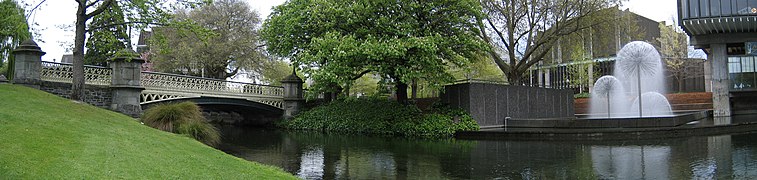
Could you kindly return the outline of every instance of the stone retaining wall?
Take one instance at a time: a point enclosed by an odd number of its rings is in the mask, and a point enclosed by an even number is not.
[[[86,85],[85,89],[84,94],[81,101],[105,109],[109,109],[112,102],[112,93],[110,88],[106,86],[100,86]],[[42,90],[55,95],[66,98],[70,98],[71,92],[71,84],[67,83],[54,82],[46,81],[40,81],[40,90]]]

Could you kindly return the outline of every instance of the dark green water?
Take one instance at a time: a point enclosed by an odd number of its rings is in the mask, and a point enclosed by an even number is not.
[[[222,148],[229,153],[245,159],[279,167],[304,179],[757,179],[757,133],[648,140],[618,141],[496,141],[474,140],[413,140],[394,138],[326,134],[311,132],[290,132],[266,129],[224,127],[225,143]]]

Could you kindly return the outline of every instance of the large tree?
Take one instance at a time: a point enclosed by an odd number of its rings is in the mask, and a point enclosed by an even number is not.
[[[97,27],[112,24],[123,24],[121,25],[114,25],[92,30],[87,32],[88,36],[85,46],[86,48],[86,53],[84,59],[84,64],[91,65],[105,66],[108,58],[113,58],[114,54],[130,46],[130,39],[127,31],[129,27],[125,24],[124,13],[120,6],[117,3],[113,4],[100,15],[93,17],[89,23],[89,27]]]
[[[408,84],[414,80],[422,80],[436,86],[452,80],[452,76],[446,72],[446,67],[450,65],[459,66],[467,64],[475,54],[482,51],[487,46],[477,35],[479,30],[475,20],[481,13],[480,4],[474,0],[360,0],[352,1],[330,0],[292,0],[276,7],[263,26],[262,34],[267,44],[268,51],[275,55],[287,57],[305,70],[315,82],[316,87],[326,85],[338,85],[337,89],[350,87],[355,80],[370,72],[392,80],[395,87],[396,98],[400,102],[406,102]]]
[[[603,16],[590,16],[603,8],[612,6],[605,0],[484,0],[480,0],[486,15],[480,22],[483,37],[494,47],[488,52],[507,77],[509,83],[513,85],[522,85],[522,80],[529,68],[543,60],[550,50],[557,42],[560,37],[582,31],[604,21],[595,19]]]
[[[18,45],[23,40],[29,39],[31,35],[24,12],[24,9],[14,0],[2,0],[0,3],[0,69],[9,69],[13,68],[5,65],[7,61],[11,61],[13,58],[11,53]],[[1,72],[5,70],[0,70]]]
[[[73,78],[71,99],[76,100],[80,100],[83,94],[85,80],[84,71],[84,49],[87,32],[115,26],[128,25],[138,29],[146,28],[149,24],[167,24],[171,16],[169,7],[177,7],[173,5],[194,6],[201,3],[204,0],[183,0],[172,3],[161,0],[73,0],[77,3],[76,18],[74,26],[75,30],[73,54]],[[114,4],[118,4],[125,12],[125,22],[113,22],[96,26],[87,27],[87,22],[96,16],[100,15]]]
[[[165,27],[157,29],[152,33],[151,48],[153,55],[151,60],[157,71],[181,73],[191,75],[223,79],[234,76],[240,72],[253,73],[256,77],[260,75],[268,60],[262,53],[262,45],[258,36],[258,28],[260,24],[259,14],[250,7],[245,1],[237,0],[219,0],[208,5],[189,11],[181,11],[176,14],[178,21],[191,21],[209,30],[209,33],[200,33],[187,31],[171,27]]]
[[[705,59],[688,58],[689,54],[689,49],[687,45],[687,37],[679,27],[680,26],[674,25],[667,26],[663,23],[659,23],[660,33],[660,37],[656,39],[660,44],[659,51],[663,58],[666,66],[666,69],[671,77],[676,81],[678,87],[677,92],[684,92],[684,83],[686,79],[690,79],[704,76],[704,70],[702,64]]]

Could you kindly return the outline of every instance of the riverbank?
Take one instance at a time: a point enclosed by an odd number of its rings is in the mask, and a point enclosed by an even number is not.
[[[231,179],[295,179],[295,177],[278,168],[244,160],[224,153],[187,137],[150,128],[127,116],[82,103],[78,103],[30,88],[16,85],[0,84],[0,148],[0,177],[11,179]]]

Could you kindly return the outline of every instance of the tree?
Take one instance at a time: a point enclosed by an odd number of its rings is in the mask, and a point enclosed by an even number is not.
[[[238,73],[243,71],[260,75],[267,62],[267,58],[261,53],[262,47],[258,35],[258,28],[260,21],[258,13],[250,8],[246,2],[239,0],[218,0],[211,4],[189,11],[179,11],[176,15],[178,21],[191,21],[204,28],[209,29],[210,33],[200,33],[169,27],[157,28],[153,33],[151,44],[154,57],[151,59],[158,71],[169,72],[175,72],[192,75],[222,79],[234,76]]]
[[[461,66],[467,64],[474,55],[487,47],[477,35],[478,27],[475,22],[481,11],[479,3],[473,0],[434,0],[430,1],[408,0],[363,0],[351,1],[329,0],[293,0],[276,7],[263,26],[262,35],[266,42],[268,51],[275,55],[287,57],[299,66],[303,67],[305,71],[321,90],[349,88],[355,80],[369,73],[374,73],[378,76],[389,78],[394,85],[397,101],[406,103],[408,83],[414,80],[422,80],[432,85],[439,86],[454,79],[445,70],[448,65]]]
[[[689,55],[687,43],[687,37],[679,27],[675,25],[667,26],[663,23],[659,23],[660,33],[660,37],[656,40],[660,42],[659,51],[663,58],[669,75],[674,78],[678,86],[677,92],[683,92],[684,83],[686,79],[701,77],[704,73],[704,70],[702,66],[703,59],[693,59],[688,58]]]
[[[271,85],[280,86],[281,82],[280,81],[284,79],[286,77],[292,74],[292,72],[293,68],[289,65],[289,63],[279,60],[273,60],[268,63],[266,63],[266,65],[262,73],[262,81],[267,84]],[[298,73],[299,76],[302,73]]]
[[[24,9],[14,0],[2,0],[0,3],[0,24],[0,69],[6,69],[4,70],[0,70],[0,74],[5,74],[5,71],[11,72],[13,67],[11,67],[13,59],[12,52],[19,44],[23,40],[31,38],[31,33],[30,33],[26,18],[24,14]],[[7,78],[12,78],[11,74],[9,73]]]
[[[98,29],[124,25],[129,25],[139,29],[143,29],[152,24],[166,24],[170,18],[169,9],[166,7],[172,7],[170,3],[159,0],[133,0],[129,1],[121,0],[74,0],[77,4],[76,19],[74,26],[75,31],[73,54],[73,66],[72,71],[73,76],[71,100],[80,100],[83,95],[84,85],[84,49],[87,31],[93,31]],[[97,26],[87,27],[87,22],[94,17],[99,15],[116,3],[126,12],[126,17],[127,21],[122,23],[118,22],[113,22]],[[202,3],[194,0],[185,0],[176,2],[181,5],[188,6],[194,6]]]
[[[606,7],[612,5],[602,0],[567,0],[555,1],[521,0],[482,0],[482,6],[487,16],[479,22],[481,27],[481,34],[493,47],[488,53],[494,60],[507,77],[509,83],[513,85],[522,85],[522,80],[530,67],[544,60],[545,56],[560,37],[584,30],[603,21],[596,19],[589,20],[591,15]],[[599,15],[595,18],[607,17]]]
[[[569,74],[570,85],[574,87],[578,87],[579,93],[583,93],[585,87],[587,88],[594,83],[594,77],[598,78],[600,75],[598,71],[593,71],[593,67],[597,64],[593,60],[589,58],[590,56],[586,55],[584,48],[580,47],[575,47],[575,49],[571,52],[573,63],[567,65],[567,69]]]
[[[127,32],[127,26],[124,19],[124,13],[120,6],[116,3],[105,10],[101,15],[93,17],[91,22],[89,23],[89,27],[97,27],[112,24],[123,24],[119,25],[109,26],[89,31],[87,41],[85,45],[86,49],[86,53],[84,59],[84,63],[90,65],[106,66],[106,59],[113,58],[116,52],[124,49],[130,46],[130,39]]]

